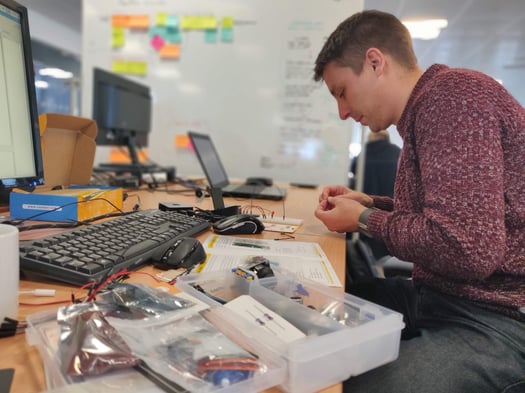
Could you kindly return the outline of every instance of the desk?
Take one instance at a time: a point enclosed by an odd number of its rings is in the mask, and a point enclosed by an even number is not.
[[[299,241],[307,241],[319,243],[328,257],[341,281],[344,282],[345,257],[345,239],[344,235],[329,232],[320,221],[315,218],[313,214],[318,198],[318,190],[296,188],[291,187],[285,202],[286,214],[291,217],[304,218],[304,223],[294,234],[295,239]],[[19,334],[13,337],[0,339],[0,368],[16,368],[11,393],[34,393],[44,391],[46,387],[42,361],[36,348],[28,345],[24,334]],[[176,202],[189,203],[204,209],[212,209],[210,197],[200,201],[191,193],[184,193],[175,188],[172,192],[158,190],[154,191],[145,190],[128,192],[125,208],[130,208],[140,201],[141,208],[156,208],[159,202]],[[56,300],[67,300],[76,289],[72,286],[55,282],[36,282],[21,280],[20,289],[53,288],[57,290]],[[58,305],[26,305],[26,303],[36,303],[49,301],[48,298],[20,297],[19,317],[22,321],[30,314],[48,309],[58,308]],[[236,200],[225,198],[225,205],[255,205],[274,210],[277,217],[282,216],[283,208],[283,202],[279,201],[247,200]],[[158,286],[163,285],[168,287],[172,293],[177,290],[167,284],[159,284],[143,275],[132,275],[129,281]],[[268,239],[274,239],[281,236],[273,231],[252,236]],[[341,385],[335,385],[324,390],[323,393],[332,393],[341,392]],[[44,236],[43,231],[20,234],[22,238]],[[151,266],[145,266],[141,270],[154,273],[156,269]],[[211,233],[207,231],[198,236],[201,241]],[[279,392],[281,389],[274,388],[267,392]]]

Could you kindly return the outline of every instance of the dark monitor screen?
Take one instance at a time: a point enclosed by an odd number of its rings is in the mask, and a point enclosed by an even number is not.
[[[93,108],[92,118],[97,122],[98,132],[96,141],[97,145],[115,145],[128,147],[132,163],[138,164],[138,159],[136,151],[136,147],[147,147],[151,123],[152,100],[149,86],[131,80],[122,76],[94,67],[93,82]]]
[[[43,168],[34,79],[33,62],[27,12],[25,7],[11,0],[0,0],[0,191],[3,203],[11,189],[16,187],[33,189],[36,185],[43,184]]]
[[[209,135],[189,131],[188,134],[199,161],[208,181],[210,187],[215,188],[221,188],[227,186],[229,183],[228,177],[213,143]]]

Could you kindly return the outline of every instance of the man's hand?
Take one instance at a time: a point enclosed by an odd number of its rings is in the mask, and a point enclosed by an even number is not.
[[[336,197],[330,196],[325,199],[320,201],[315,211],[315,216],[321,221],[322,221],[329,230],[342,233],[345,232],[354,232],[358,231],[358,220],[360,215],[367,207],[351,198],[348,198],[347,194],[335,196]],[[356,193],[359,194],[366,196],[366,194]]]
[[[319,202],[328,201],[328,197],[343,197],[349,199],[354,200],[358,202],[362,205],[366,207],[373,207],[374,203],[372,198],[368,195],[361,192],[354,191],[346,187],[338,185],[333,186],[328,186],[323,189],[319,197]]]

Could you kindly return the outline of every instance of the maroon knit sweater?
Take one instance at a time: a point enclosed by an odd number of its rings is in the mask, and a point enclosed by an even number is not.
[[[491,78],[478,72],[462,69],[453,69],[443,65],[433,65],[422,76],[414,88],[397,127],[403,142],[393,199],[374,197],[375,206],[383,210],[370,214],[368,224],[371,235],[384,240],[392,255],[414,263],[413,278],[445,293],[477,301],[484,306],[516,317],[520,308],[525,314],[525,110],[502,86]]]

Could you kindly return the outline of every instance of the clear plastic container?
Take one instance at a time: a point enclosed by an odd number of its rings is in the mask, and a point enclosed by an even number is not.
[[[242,295],[248,295],[289,322],[304,333],[304,337],[288,343],[269,334],[264,328],[252,325],[253,330],[263,344],[280,354],[286,359],[288,373],[285,381],[280,387],[287,391],[305,393],[314,392],[392,361],[398,357],[401,330],[404,326],[401,314],[336,289],[324,286],[283,271],[276,271],[274,277],[250,281],[230,271],[191,274],[178,280],[176,286],[183,291],[211,305],[217,306],[228,302]]]

